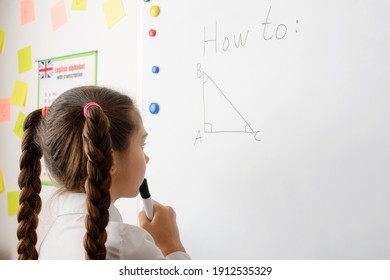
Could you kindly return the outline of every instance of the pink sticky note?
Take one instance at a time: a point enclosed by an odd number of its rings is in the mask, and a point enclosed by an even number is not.
[[[58,2],[56,2],[58,3],[51,7],[51,11],[52,29],[53,31],[57,31],[56,30],[67,22],[67,16],[66,11],[65,2],[66,1],[62,0]]]
[[[0,122],[6,122],[10,121],[10,98],[0,98]]]
[[[21,23],[22,25],[26,24],[35,20],[35,5],[34,0],[21,0],[20,3],[20,13]]]

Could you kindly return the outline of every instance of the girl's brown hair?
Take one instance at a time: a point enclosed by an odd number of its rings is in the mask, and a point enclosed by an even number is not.
[[[41,170],[40,160],[43,156],[48,171],[57,184],[72,192],[82,192],[87,194],[86,204],[87,214],[85,221],[86,231],[84,238],[85,259],[105,259],[106,255],[105,243],[107,238],[106,228],[109,217],[108,211],[111,201],[109,191],[111,183],[110,170],[112,166],[112,150],[122,152],[128,148],[130,136],[136,128],[131,118],[131,110],[136,110],[133,101],[127,96],[108,88],[92,86],[85,86],[71,89],[60,95],[49,108],[46,115],[42,118],[42,110],[38,109],[28,115],[23,126],[24,131],[21,148],[19,186],[21,190],[20,197],[20,208],[17,216],[19,224],[17,234],[19,241],[17,248],[20,259],[38,259],[38,253],[35,247],[37,240],[38,215],[41,209],[41,200],[39,195],[41,188],[40,174]],[[95,102],[101,106],[93,106],[89,108],[85,117],[83,111],[84,106],[90,102]]]

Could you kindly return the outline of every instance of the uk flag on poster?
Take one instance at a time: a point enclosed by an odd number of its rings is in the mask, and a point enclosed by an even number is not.
[[[51,78],[53,75],[53,64],[52,60],[46,60],[44,61],[39,61],[39,75],[40,79],[42,79]]]

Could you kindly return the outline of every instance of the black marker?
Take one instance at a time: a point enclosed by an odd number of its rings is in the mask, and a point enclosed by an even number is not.
[[[147,180],[145,177],[139,189],[143,202],[147,218],[150,220],[152,220],[153,216],[153,208],[151,196],[149,191],[148,186]]]

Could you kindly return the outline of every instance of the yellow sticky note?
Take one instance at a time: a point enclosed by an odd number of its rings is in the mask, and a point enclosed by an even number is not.
[[[18,212],[19,206],[19,191],[15,191],[13,192],[9,192],[7,193],[8,205],[8,215],[11,216],[16,216]]]
[[[72,5],[71,10],[76,11],[85,11],[87,6],[87,0],[72,0]]]
[[[120,21],[121,19],[125,17],[125,12],[122,0],[106,0],[103,4],[103,10],[105,15],[106,21],[108,28],[110,28]]]
[[[22,138],[23,134],[23,127],[24,121],[26,117],[22,112],[20,112],[17,119],[14,129],[14,133],[20,138]]]
[[[4,191],[5,187],[4,180],[1,168],[0,171],[0,193]]]
[[[20,3],[20,12],[21,24],[23,25],[27,23],[31,22],[35,20],[35,12],[34,7],[35,5],[34,0],[21,0]]]
[[[2,30],[0,30],[0,54],[1,54],[3,49],[5,37],[5,32]]]
[[[14,90],[10,100],[10,103],[15,105],[22,106],[24,107],[26,102],[27,95],[28,89],[28,83],[23,82],[18,80],[15,81]]]
[[[58,2],[56,2],[58,3],[51,7],[51,14],[52,26],[52,30],[55,31],[56,30],[67,22],[67,16],[66,11],[65,2],[66,1],[62,0]]]
[[[31,46],[29,46],[22,49],[18,50],[18,66],[19,74],[32,69],[32,57]]]
[[[10,98],[0,98],[0,122],[6,122],[10,121]]]

